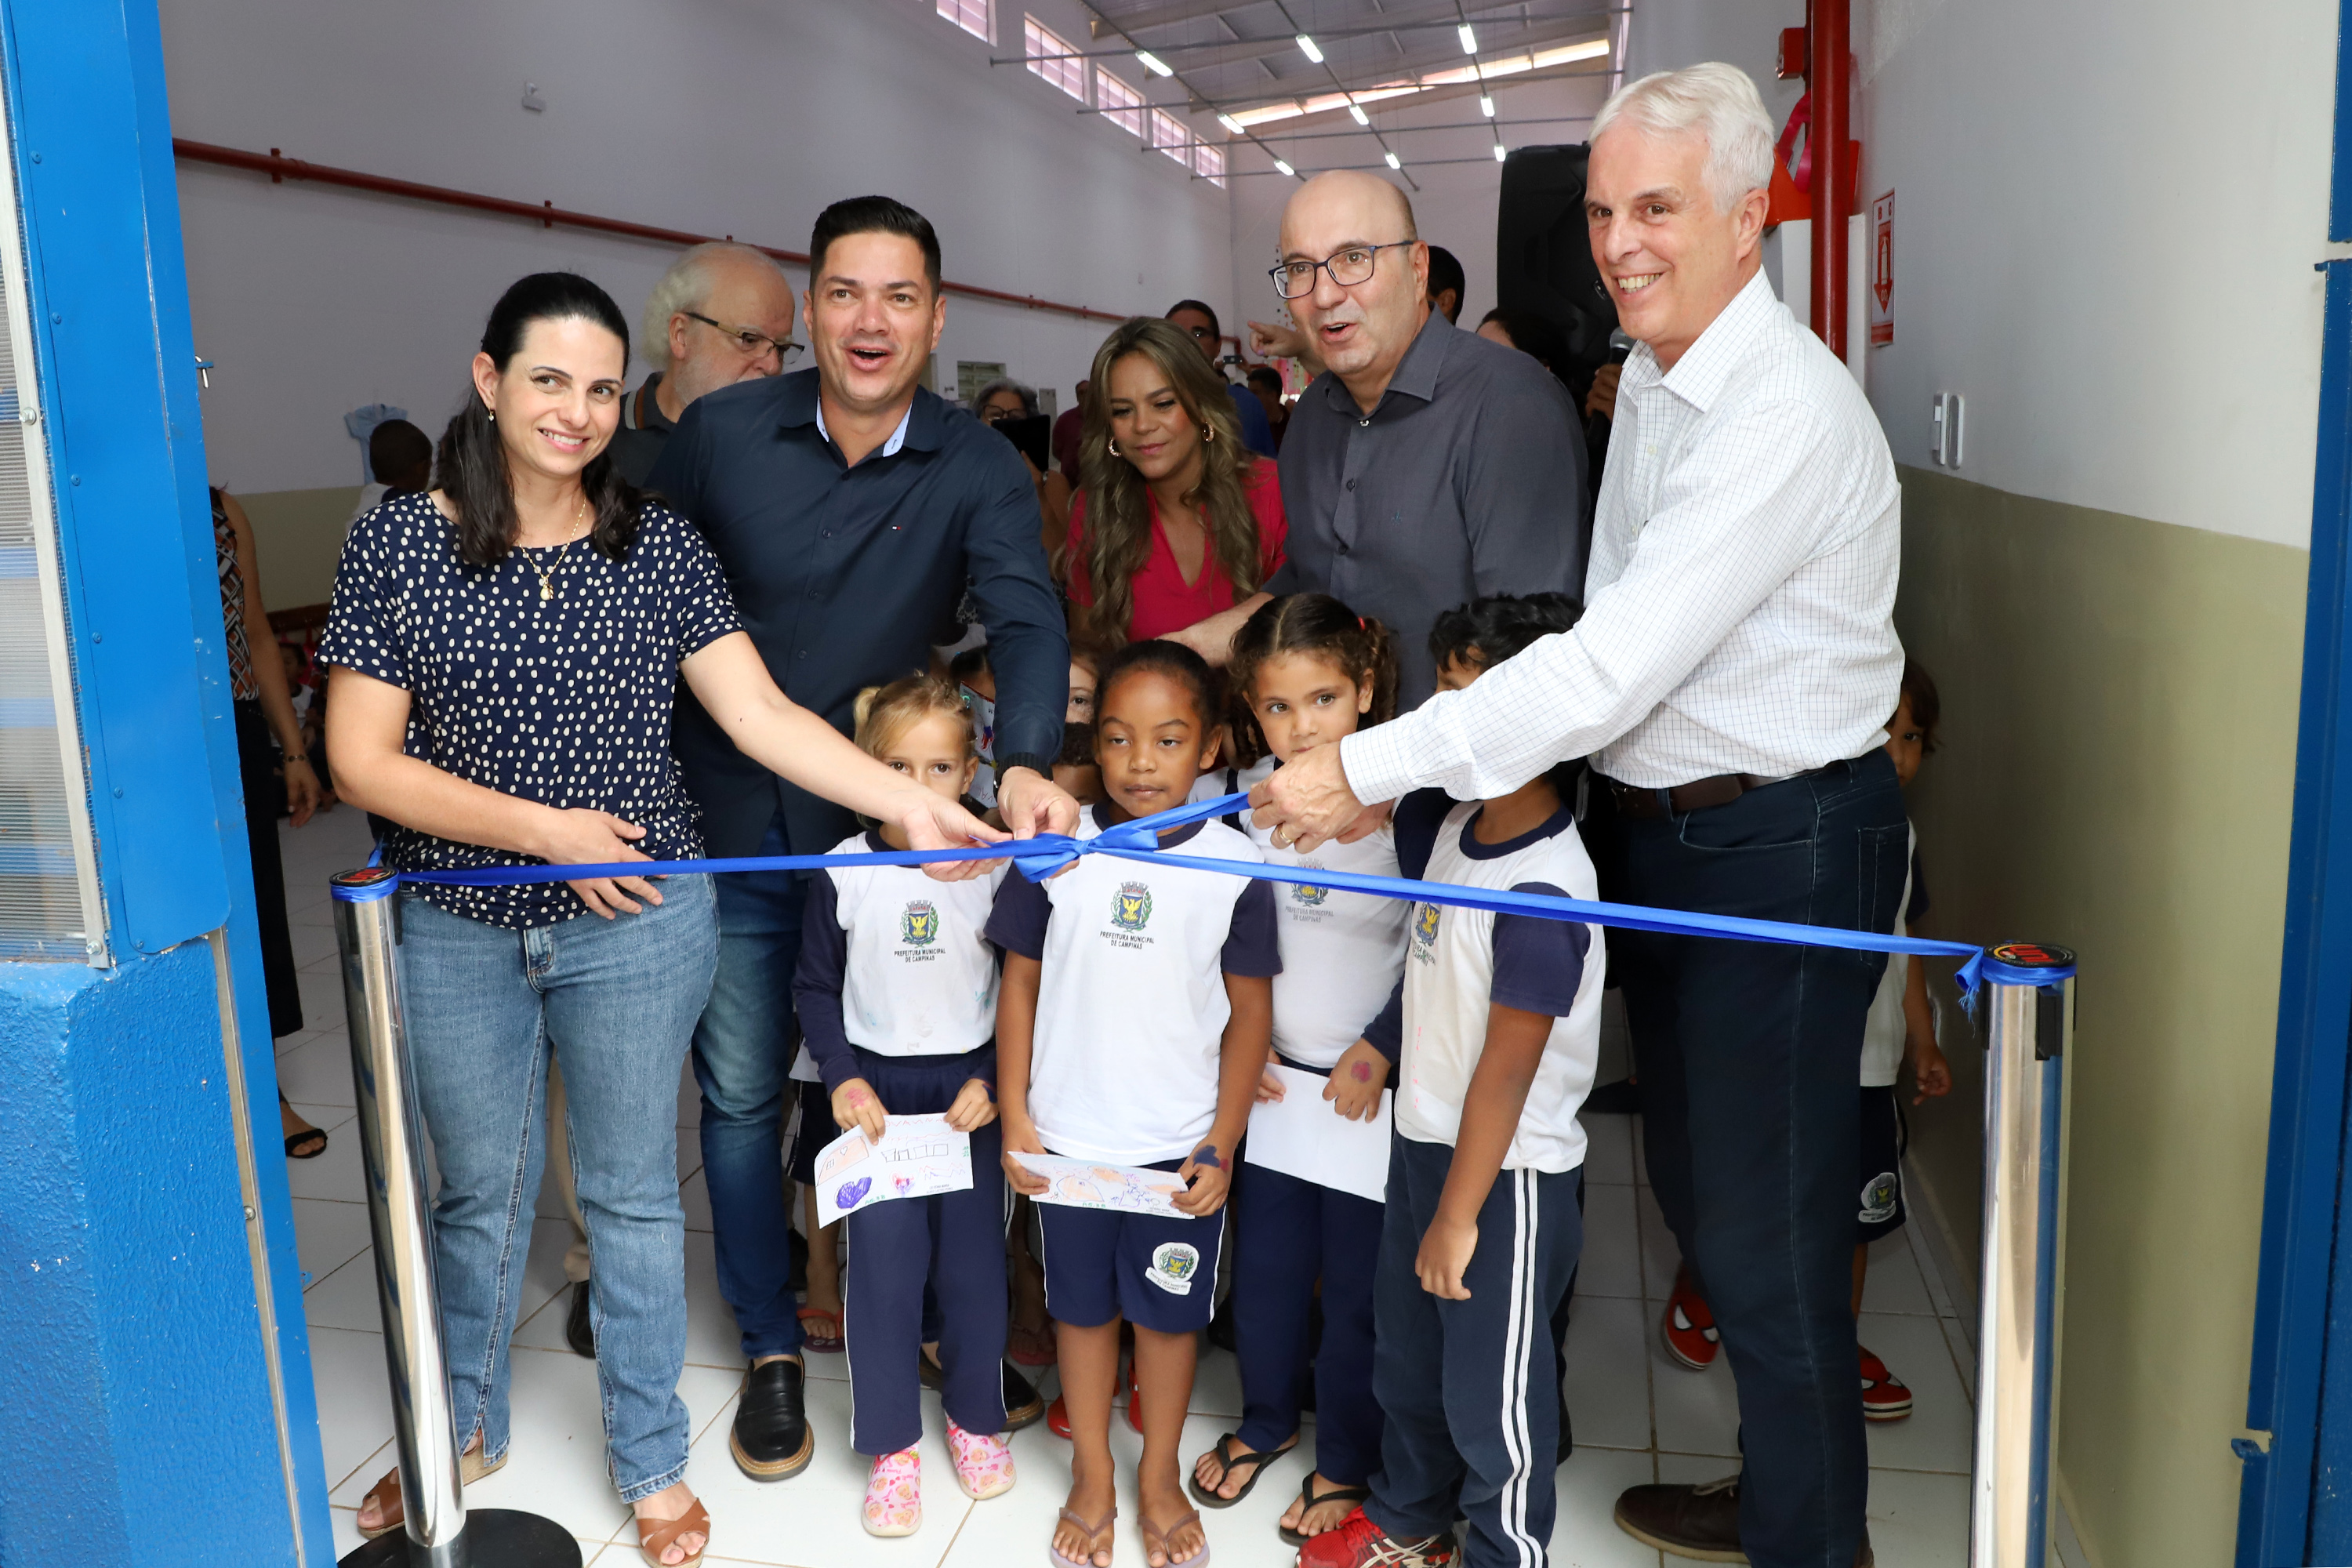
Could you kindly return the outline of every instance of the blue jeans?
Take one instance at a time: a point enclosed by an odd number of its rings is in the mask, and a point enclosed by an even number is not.
[[[1885,968],[1884,954],[1617,931],[1610,938],[1640,1059],[1646,1169],[1662,1212],[1712,1310],[1738,1383],[1745,1478],[1740,1493],[1740,1544],[1758,1568],[1832,1568],[1853,1563],[1863,1529],[1868,1471],[1851,1297],[1859,1123],[1857,1080],[1865,1015]],[[1694,814],[1622,822],[1629,897],[1642,905],[1888,932],[1907,868],[1908,829],[1890,760],[1876,752]]]
[[[506,930],[439,910],[415,895],[402,896],[402,992],[419,1106],[431,1136],[441,1183],[433,1207],[436,1272],[453,1409],[461,1437],[480,1434],[485,1458],[497,1459],[509,1445],[509,1352],[544,1159],[545,1067],[551,1046],[566,1083],[569,1155],[593,1260],[592,1312],[610,1476],[625,1502],[665,1489],[685,1473],[690,1433],[687,1408],[677,1394],[686,1344],[682,1212],[677,1172],[675,1099],[679,1068],[710,984],[718,947],[710,879],[694,875],[663,882],[664,903],[608,921],[590,914],[532,931]]]
[[[699,1134],[713,1221],[717,1272],[723,1295],[735,1314],[746,1358],[799,1352],[802,1342],[791,1265],[782,1133],[793,1085],[788,1079],[795,1039],[791,985],[799,953],[807,892],[798,875],[787,872],[729,874],[717,879],[719,952],[716,976],[692,1039],[695,1073],[703,1096]],[[780,812],[755,852],[762,857],[791,853]]]

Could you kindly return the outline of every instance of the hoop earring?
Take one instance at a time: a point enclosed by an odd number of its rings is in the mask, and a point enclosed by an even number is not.
[[[1203,427],[1202,437],[1204,445],[1213,443],[1215,438],[1216,434],[1214,426],[1204,424]]]
[[[1120,456],[1115,438],[1108,443],[1108,454],[1115,458]]]

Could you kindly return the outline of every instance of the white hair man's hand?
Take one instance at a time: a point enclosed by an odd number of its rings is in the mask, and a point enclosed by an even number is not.
[[[1297,755],[1252,789],[1253,821],[1270,829],[1276,847],[1307,852],[1334,838],[1350,843],[1377,829],[1388,814],[1384,803],[1367,807],[1354,794],[1345,775],[1339,745],[1315,747]]]

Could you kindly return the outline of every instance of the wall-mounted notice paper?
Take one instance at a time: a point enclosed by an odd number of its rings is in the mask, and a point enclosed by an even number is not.
[[[1369,1121],[1342,1118],[1323,1096],[1327,1079],[1275,1062],[1270,1070],[1286,1085],[1283,1100],[1254,1104],[1244,1157],[1250,1162],[1319,1185],[1383,1203],[1390,1154],[1392,1095],[1383,1090],[1376,1115]]]
[[[1185,1184],[1175,1173],[1104,1163],[1046,1154],[1015,1152],[1013,1157],[1032,1173],[1047,1180],[1048,1191],[1033,1196],[1033,1201],[1102,1210],[1111,1210],[1180,1218],[1193,1217],[1174,1207],[1171,1199],[1185,1190]]]
[[[816,1179],[821,1226],[828,1226],[842,1215],[878,1203],[903,1198],[926,1197],[972,1187],[969,1136],[950,1127],[943,1115],[888,1116],[883,1140],[872,1144],[861,1131],[849,1131],[818,1152]]]

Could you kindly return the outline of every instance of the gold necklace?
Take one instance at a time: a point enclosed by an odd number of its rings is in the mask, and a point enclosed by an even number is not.
[[[543,603],[551,601],[555,595],[552,574],[549,570],[541,568],[526,548],[518,545],[517,549],[525,562],[540,578],[541,585],[541,598]],[[577,503],[572,525],[574,531],[559,549],[553,569],[559,572],[572,542],[578,541],[580,521],[584,512],[585,500],[584,488]]]

